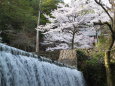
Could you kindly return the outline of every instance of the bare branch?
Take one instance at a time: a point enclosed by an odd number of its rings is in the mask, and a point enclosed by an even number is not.
[[[97,1],[97,0],[94,1],[103,8],[103,9],[107,14],[108,15],[112,22],[113,24],[113,20],[110,14],[107,10],[103,5],[101,2],[101,0]]]
[[[112,28],[111,24],[110,24],[107,22],[101,22],[99,19],[99,22],[94,22],[94,25],[107,25],[109,28],[112,34],[114,33],[113,29]]]

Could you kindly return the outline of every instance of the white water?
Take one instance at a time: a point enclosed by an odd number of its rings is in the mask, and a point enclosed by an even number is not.
[[[38,57],[36,56],[23,51],[19,50],[15,48],[12,48],[2,44],[0,44],[0,86],[84,86],[84,82],[83,78],[82,73],[75,69],[62,66],[61,64],[55,63],[57,62],[51,63],[51,61],[46,60],[42,58],[42,61],[40,57],[37,59],[31,57]],[[61,66],[59,66],[60,64]]]

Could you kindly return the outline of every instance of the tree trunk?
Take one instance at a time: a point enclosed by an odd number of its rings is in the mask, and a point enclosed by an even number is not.
[[[112,86],[112,77],[110,65],[110,62],[108,58],[109,57],[109,53],[107,52],[105,52],[105,56],[104,59],[106,71],[107,82],[107,86]]]
[[[113,86],[112,75],[110,65],[111,61],[110,63],[111,51],[115,41],[115,12],[114,10],[113,22],[112,26],[112,30],[113,30],[111,34],[112,34],[111,37],[110,45],[108,50],[105,54],[105,59],[104,57],[105,62],[106,74],[107,78],[107,82],[108,86]]]
[[[39,53],[39,31],[37,29],[36,38],[36,53]]]
[[[74,43],[75,33],[73,33],[72,36],[72,49],[74,49]]]
[[[109,86],[113,86],[112,77],[110,65],[110,63],[111,51],[114,44],[115,38],[115,5],[114,0],[109,0],[109,1],[112,6],[111,10],[113,10],[114,16],[112,17],[109,13],[109,11],[103,6],[105,5],[103,5],[101,0],[95,0],[96,3],[101,6],[103,10],[104,10],[111,20],[112,24],[110,25],[106,23],[108,25],[111,32],[111,38],[110,45],[108,51],[105,52],[105,54],[104,61],[106,70],[107,84]]]
[[[39,53],[39,46],[40,48],[39,43],[40,43],[39,36],[39,30],[37,30],[36,37],[36,53]],[[39,0],[39,8],[38,15],[38,19],[37,28],[40,24],[41,12],[41,0]]]
[[[105,54],[104,61],[106,70],[107,84],[109,86],[113,86],[112,77],[112,75],[110,65],[111,61],[110,63],[111,51],[111,50],[114,44],[114,36],[112,35],[111,37],[110,46],[107,52],[105,52]]]

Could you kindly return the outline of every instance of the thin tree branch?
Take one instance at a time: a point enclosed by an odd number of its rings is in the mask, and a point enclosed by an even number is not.
[[[103,5],[101,2],[101,0],[97,1],[97,0],[94,1],[103,8],[103,9],[107,14],[111,20],[113,24],[113,19],[110,14],[107,10]]]
[[[94,22],[94,25],[107,25],[109,28],[112,34],[115,32],[113,30],[111,24],[107,23],[109,22],[104,22],[98,21],[100,22]]]

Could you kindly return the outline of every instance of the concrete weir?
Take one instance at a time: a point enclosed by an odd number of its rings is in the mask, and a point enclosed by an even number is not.
[[[3,44],[0,44],[0,86],[85,86],[84,81],[84,79],[82,73],[76,69],[72,67],[70,67],[61,63],[52,61],[48,59],[44,58],[40,56],[17,49]]]

